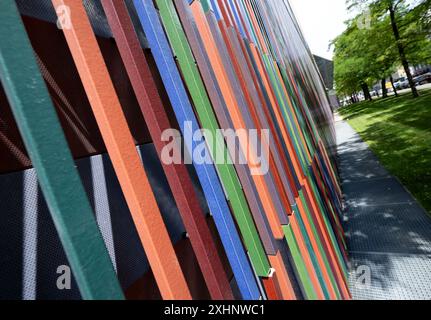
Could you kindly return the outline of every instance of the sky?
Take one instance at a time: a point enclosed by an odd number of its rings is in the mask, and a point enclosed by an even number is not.
[[[333,50],[328,50],[329,43],[337,36],[342,33],[345,29],[344,21],[350,17],[345,4],[346,0],[289,0],[306,39],[310,48],[312,53],[331,60],[333,56]]]

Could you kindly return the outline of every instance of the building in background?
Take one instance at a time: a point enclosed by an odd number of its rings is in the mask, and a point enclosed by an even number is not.
[[[320,73],[327,92],[331,107],[336,110],[340,105],[339,100],[334,89],[334,65],[333,61],[326,59],[316,55],[313,55]]]

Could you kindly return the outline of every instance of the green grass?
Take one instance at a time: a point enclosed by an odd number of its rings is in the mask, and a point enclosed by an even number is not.
[[[397,98],[391,97],[384,99],[379,99],[372,102],[364,102],[343,108],[339,112],[360,135],[364,141],[365,140],[384,166],[394,175],[398,177],[405,186],[425,208],[431,214],[431,90],[421,91],[421,96],[415,99],[409,94],[405,94]]]

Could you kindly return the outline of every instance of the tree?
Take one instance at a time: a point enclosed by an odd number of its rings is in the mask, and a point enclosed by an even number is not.
[[[397,62],[397,51],[394,42],[388,36],[390,24],[387,17],[381,17],[374,12],[369,11],[370,27],[363,31],[366,37],[364,41],[364,51],[366,51],[369,73],[371,78],[376,81],[380,80],[382,89],[382,94],[384,98],[387,97],[386,79],[391,76],[395,69]]]
[[[366,62],[363,56],[357,53],[361,52],[360,47],[361,40],[360,39],[360,35],[357,28],[355,28],[354,23],[350,23],[346,31],[334,40],[335,47],[334,54],[334,75],[337,92],[342,95],[351,96],[363,88],[367,78],[365,64]]]
[[[390,15],[391,24],[393,31],[394,36],[396,41],[398,50],[400,57],[401,62],[403,66],[408,79],[408,81],[414,97],[418,97],[418,93],[412,76],[407,58],[405,47],[401,40],[402,40],[400,31],[397,22],[396,15],[397,5],[402,2],[398,0],[398,3],[394,4],[393,1],[388,1],[388,8]]]
[[[361,14],[347,22],[347,30],[333,41],[335,48],[334,52],[335,76],[337,91],[341,94],[349,95],[362,89],[366,98],[371,99],[369,93],[368,86],[373,84],[377,81],[382,81],[383,91],[385,97],[385,79],[393,73],[395,63],[397,59],[396,49],[393,42],[387,36],[390,25],[387,18],[384,19],[370,12],[368,16],[368,23],[370,27],[365,27],[362,21],[364,16]]]
[[[405,48],[407,57],[410,63],[414,64],[427,63],[431,63],[431,0],[424,1],[404,14],[400,23],[399,23],[402,34],[402,42]]]
[[[417,97],[418,95],[409,66],[409,59],[410,53],[413,57],[415,53],[426,54],[429,43],[429,33],[427,35],[427,30],[429,31],[430,21],[429,16],[430,0],[419,0],[414,3],[416,4],[413,8],[410,1],[404,0],[346,0],[350,8],[355,8],[361,11],[370,10],[381,17],[388,17],[398,53],[399,59],[407,76],[412,92],[413,96]],[[421,59],[428,58],[422,56]]]

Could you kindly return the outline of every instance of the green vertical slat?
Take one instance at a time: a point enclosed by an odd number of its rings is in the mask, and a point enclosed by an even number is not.
[[[37,174],[40,185],[56,228],[74,275],[83,299],[124,299],[123,294],[85,192],[47,89],[35,59],[34,54],[14,0],[1,0],[0,5],[0,78],[6,93],[25,145]]]
[[[209,1],[210,0],[200,0],[200,2],[202,6],[204,12],[206,12],[210,11],[212,6],[211,5]],[[173,2],[172,0],[171,2]]]
[[[309,254],[315,271],[324,295],[327,300],[331,299],[330,298],[327,286],[323,278],[322,271],[319,265],[316,253],[313,248],[311,243],[311,239],[312,235],[308,234],[307,229],[306,231],[305,223],[298,211],[296,203],[293,207],[293,210],[297,210],[295,212],[299,227]],[[303,205],[304,205],[303,201],[304,200],[300,199]]]
[[[314,194],[316,195],[317,202],[323,218],[325,223],[325,226],[330,236],[331,242],[334,248],[335,248],[335,252],[338,260],[342,268],[343,273],[346,278],[347,276],[347,267],[345,264],[345,262],[339,247],[338,242],[334,233],[332,226],[329,221],[320,196],[319,192],[315,183],[311,177],[307,175],[307,179],[309,182]],[[311,174],[310,172],[309,175]]]
[[[310,280],[310,277],[307,270],[303,259],[299,250],[297,242],[292,230],[291,225],[287,226],[282,226],[285,235],[288,246],[290,252],[301,283],[301,287],[303,288],[303,292],[306,298],[310,300],[317,300],[317,295],[313,286]]]
[[[265,67],[266,71],[273,86],[275,95],[281,109],[282,115],[285,121],[286,127],[292,140],[295,151],[298,156],[302,170],[305,171],[307,167],[307,163],[300,143],[291,120],[291,118],[288,113],[289,113],[288,108],[285,104],[286,103],[279,86],[279,82],[276,76],[274,71],[271,66],[271,62],[267,56],[263,54],[263,60]]]
[[[286,70],[280,65],[278,65],[278,67],[282,76],[284,87],[286,88],[287,92],[290,97],[289,97],[299,124],[302,132],[304,136],[311,158],[313,158],[315,153],[315,146],[311,143],[309,129],[306,124],[304,120],[303,116],[299,109],[294,97],[290,82],[289,81]],[[317,137],[316,140],[314,141],[317,141]]]
[[[290,100],[293,106],[299,122],[302,126],[302,131],[306,140],[309,150],[311,156],[313,159],[315,152],[315,146],[311,142],[310,136],[312,134],[317,144],[319,135],[318,135],[317,131],[314,126],[314,122],[309,121],[312,127],[311,132],[309,131],[302,113],[300,111],[296,102],[294,98],[294,93],[285,68],[279,65],[279,68],[282,76],[283,82],[288,93],[291,97]],[[305,110],[306,115],[308,115],[308,107],[304,106],[303,107]]]
[[[313,233],[310,237],[313,236],[317,244],[319,252],[322,258],[324,263],[324,267],[325,267],[329,275],[331,283],[335,290],[338,298],[340,298],[340,295],[336,281],[329,263],[328,258],[321,242],[321,241],[320,237],[318,233],[312,217],[311,216],[310,210],[307,204],[302,190],[300,190],[299,193],[300,198],[302,202],[303,207],[304,207],[307,218]]]
[[[307,146],[302,144],[301,136],[300,132],[301,128],[297,126],[294,120],[295,116],[290,107],[291,97],[287,96],[283,88],[284,84],[277,75],[276,68],[278,68],[277,64],[273,61],[272,61],[270,57],[266,57],[269,72],[274,80],[274,85],[277,89],[276,91],[280,97],[281,104],[284,117],[288,121],[291,128],[295,143],[298,145],[299,154],[303,161],[305,167],[303,168],[304,173],[309,164],[305,149]]]
[[[250,15],[250,13],[247,7],[243,2],[244,1],[238,1],[238,5],[240,5],[244,10],[245,16],[243,16],[248,26],[248,30],[252,41],[255,46],[261,51],[262,51],[262,49],[258,40],[257,39],[257,35],[252,22]]]
[[[201,76],[197,67],[190,47],[175,8],[173,1],[169,0],[156,0],[159,9],[160,15],[173,50],[177,59],[197,112],[198,116],[203,128],[209,130],[214,137],[218,136],[217,131],[219,127]],[[270,265],[262,244],[235,170],[232,164],[232,161],[228,160],[221,164],[216,163],[216,167],[232,207],[234,214],[242,235],[247,249],[256,272],[259,276],[266,277],[270,271]],[[229,156],[227,149],[223,141],[216,139],[216,145],[210,149],[214,160],[221,153],[226,160]]]

